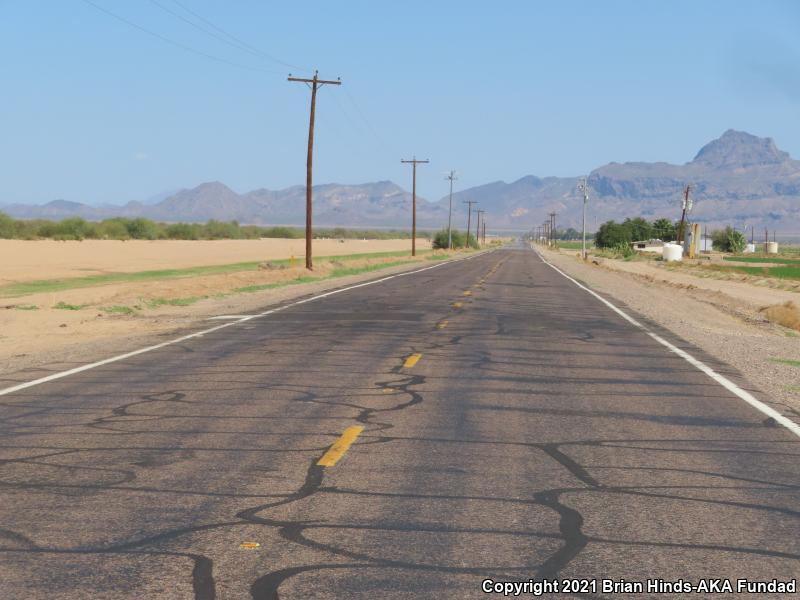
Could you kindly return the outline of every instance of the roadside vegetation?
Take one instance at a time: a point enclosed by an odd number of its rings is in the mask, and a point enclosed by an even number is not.
[[[66,240],[101,239],[124,240],[199,240],[272,238],[299,239],[305,236],[305,229],[282,226],[265,227],[252,225],[241,225],[235,221],[226,222],[211,220],[206,223],[162,223],[143,218],[113,218],[94,223],[78,217],[56,221],[40,219],[14,219],[0,212],[0,239],[23,239],[28,240],[43,239]],[[349,229],[338,227],[334,228],[318,228],[314,230],[314,238],[357,239],[410,239],[410,232],[401,230]],[[418,237],[431,238],[430,232],[418,232]]]
[[[478,242],[473,234],[467,234],[459,230],[451,229],[450,236],[448,236],[448,232],[446,228],[436,232],[433,236],[432,244],[434,249],[447,249],[451,237],[452,241],[452,247],[456,249],[469,247],[475,249],[479,248]]]

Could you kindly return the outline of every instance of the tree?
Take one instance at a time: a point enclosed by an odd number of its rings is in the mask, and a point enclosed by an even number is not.
[[[602,224],[595,235],[595,245],[600,248],[610,248],[617,247],[621,244],[629,244],[633,241],[632,236],[631,229],[624,224],[617,223],[612,220]]]
[[[746,245],[746,239],[742,232],[737,231],[728,225],[724,230],[716,230],[711,233],[712,241],[712,247],[716,250],[724,252],[737,253],[741,253],[744,249]]]
[[[654,233],[653,226],[642,217],[637,217],[632,219],[628,217],[622,224],[622,226],[627,228],[630,232],[632,239],[629,241],[642,241],[651,239]]]
[[[659,218],[653,222],[652,226],[654,235],[663,241],[672,241],[676,239],[676,224],[667,218]]]

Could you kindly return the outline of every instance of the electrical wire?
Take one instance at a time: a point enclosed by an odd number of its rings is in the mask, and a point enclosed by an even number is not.
[[[201,15],[187,7],[178,0],[172,0],[176,5],[186,12],[228,38],[237,47],[249,53],[266,59],[281,65],[294,69],[303,73],[311,73],[312,70],[289,63],[265,52],[244,41],[223,29]],[[169,12],[172,12],[155,0],[151,1]],[[208,34],[221,39],[217,36],[207,31]],[[200,29],[198,25],[191,24]],[[178,17],[184,20],[184,17]]]
[[[245,70],[268,73],[273,71],[257,67],[253,67],[245,65],[210,54],[169,38],[146,28],[101,6],[90,0],[82,0],[87,4],[113,18],[125,24],[161,41],[195,54],[217,62]]]

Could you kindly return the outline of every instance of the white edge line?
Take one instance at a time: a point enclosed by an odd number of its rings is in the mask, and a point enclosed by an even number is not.
[[[596,298],[632,325],[642,330],[653,339],[677,355],[721,385],[735,395],[785,427],[800,438],[800,425],[783,415],[731,381],[685,351],[677,347],[649,329],[644,325],[589,288],[585,286],[545,259],[538,251],[534,250],[541,260],[570,281]]]
[[[443,261],[423,268],[394,274],[378,279],[327,292],[297,301],[253,315],[245,316],[236,320],[174,339],[94,362],[9,387],[0,389],[0,396],[7,395],[28,388],[119,361],[195,338],[257,318],[262,317],[302,304],[343,292],[384,282],[394,278],[422,272],[445,265],[471,259],[485,254],[493,250],[489,250],[465,257]]]

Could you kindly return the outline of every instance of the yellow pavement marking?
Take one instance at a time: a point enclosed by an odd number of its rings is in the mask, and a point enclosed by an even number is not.
[[[463,292],[464,297],[465,296],[471,296],[473,291],[467,290]]]
[[[254,542],[244,542],[239,545],[240,548],[245,549],[256,549],[260,547],[260,543]]]
[[[396,391],[390,388],[383,388],[382,393],[386,394],[387,393],[394,393],[392,392]]]
[[[421,353],[414,353],[407,357],[403,365],[404,368],[410,368],[417,364],[417,362],[421,359],[422,355]]]
[[[448,323],[448,321],[447,320],[443,320],[436,324],[437,329],[443,329],[447,327]]]
[[[453,302],[452,305],[453,308],[462,308],[463,304],[464,303],[458,302]]]
[[[335,465],[342,457],[350,446],[364,429],[364,426],[351,426],[344,430],[338,441],[334,442],[317,463],[318,466],[330,467]]]

